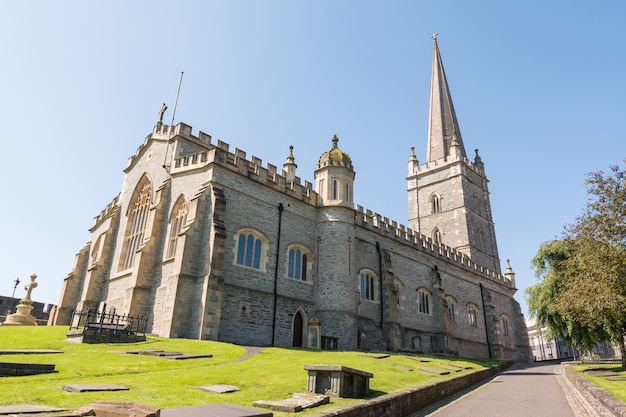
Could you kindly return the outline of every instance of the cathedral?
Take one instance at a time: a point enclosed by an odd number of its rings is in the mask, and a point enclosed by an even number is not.
[[[521,360],[529,360],[528,340],[520,305],[514,300],[515,276],[508,262],[502,274],[492,216],[485,166],[478,154],[468,156],[461,136],[435,35],[425,163],[419,164],[413,148],[408,161],[408,226],[401,225],[354,203],[355,170],[350,156],[342,149],[336,136],[329,140],[329,150],[321,155],[313,174],[314,184],[299,179],[292,147],[281,169],[246,153],[210,136],[183,123],[163,125],[163,115],[127,164],[121,192],[94,219],[87,244],[77,253],[74,268],[65,279],[54,324],[69,325],[75,311],[114,311],[118,314],[147,317],[147,333],[163,337],[203,339],[258,346],[288,346],[343,350],[366,349]]]

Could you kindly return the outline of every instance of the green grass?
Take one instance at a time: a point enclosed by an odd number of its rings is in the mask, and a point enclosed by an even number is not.
[[[573,365],[571,368],[601,388],[622,401],[626,402],[626,381],[613,381],[609,380],[605,377],[595,376],[591,376],[584,372],[585,370],[593,368],[594,369],[606,369],[615,372],[614,376],[619,377],[626,378],[626,371],[621,371],[621,364],[600,365],[592,364],[585,365]]]
[[[63,351],[63,354],[22,354],[0,355],[0,362],[56,364],[57,373],[29,376],[0,378],[0,405],[34,404],[76,409],[95,400],[132,401],[162,408],[221,403],[228,403],[251,407],[255,400],[277,400],[286,399],[296,392],[306,392],[307,372],[302,368],[307,364],[324,364],[343,365],[375,374],[370,383],[372,397],[430,383],[481,369],[499,362],[492,360],[445,359],[420,355],[393,354],[383,359],[377,359],[361,352],[319,351],[305,349],[269,348],[242,362],[233,362],[246,354],[243,347],[219,342],[149,337],[145,342],[129,344],[77,344],[64,341],[67,327],[0,326],[0,349],[53,349]],[[129,350],[159,350],[191,353],[211,353],[213,358],[178,360],[121,353]],[[90,384],[95,383],[125,385],[129,391],[70,393],[61,389],[63,384]],[[241,391],[227,394],[204,393],[197,387],[215,384],[236,385]],[[333,398],[329,405],[301,413],[312,416],[319,411],[366,401],[361,399]],[[435,370],[452,370],[449,375],[439,375]],[[274,412],[275,417],[287,416],[290,414]],[[458,372],[454,369],[472,367]]]

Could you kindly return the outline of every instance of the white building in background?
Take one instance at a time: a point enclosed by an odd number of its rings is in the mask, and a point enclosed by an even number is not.
[[[528,318],[526,323],[531,351],[531,355],[534,361],[539,361],[572,358],[576,360],[580,359],[580,352],[577,348],[567,344],[561,339],[550,339],[547,335],[548,331],[547,327],[537,328],[536,322],[535,318]],[[590,353],[583,353],[583,357],[587,359],[596,361],[598,360],[621,359],[620,349],[611,342],[606,341],[604,342],[599,342],[595,345]]]
[[[531,354],[534,361],[540,361],[560,359],[573,358],[574,356],[574,347],[567,345],[562,339],[551,339],[547,336],[548,330],[546,327],[538,327],[535,318],[529,318],[526,323],[531,351]]]

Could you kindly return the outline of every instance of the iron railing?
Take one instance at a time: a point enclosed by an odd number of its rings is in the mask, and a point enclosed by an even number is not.
[[[85,310],[77,310],[73,311],[70,322],[70,330],[76,330],[81,329],[103,332],[129,334],[144,336],[147,325],[148,316],[141,316],[119,315],[114,312],[98,311],[87,309]]]

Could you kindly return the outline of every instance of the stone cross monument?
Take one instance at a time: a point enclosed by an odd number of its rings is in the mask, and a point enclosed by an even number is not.
[[[3,325],[37,325],[35,317],[30,314],[33,308],[33,304],[31,297],[32,290],[38,285],[35,281],[37,277],[34,273],[30,278],[30,282],[25,285],[26,295],[19,303],[16,308],[17,309],[16,313],[11,314],[7,316]]]

